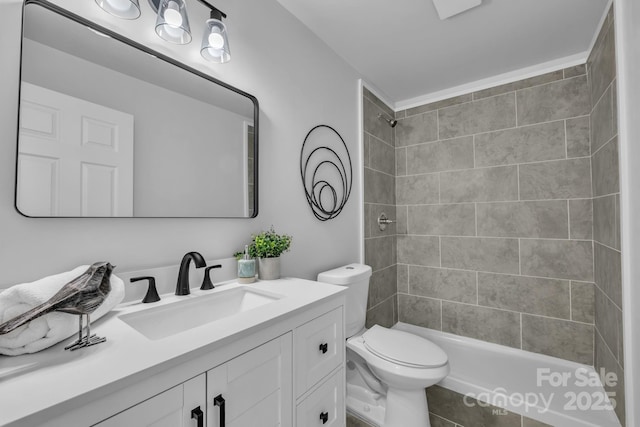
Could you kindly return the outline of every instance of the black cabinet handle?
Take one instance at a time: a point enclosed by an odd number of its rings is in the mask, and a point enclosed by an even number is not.
[[[321,412],[319,417],[323,424],[326,424],[328,420],[329,416],[328,412]]]
[[[214,406],[218,406],[220,407],[219,420],[219,427],[225,427],[225,400],[222,396],[221,394],[217,396],[216,396],[213,401]]]
[[[319,349],[323,354],[327,353],[328,349],[328,343],[324,343],[319,345]]]
[[[196,419],[197,421],[197,427],[204,427],[204,416],[203,412],[200,407],[199,405],[197,408],[191,410],[191,419]]]

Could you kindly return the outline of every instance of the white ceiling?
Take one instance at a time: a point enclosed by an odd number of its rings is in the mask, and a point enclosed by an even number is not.
[[[357,70],[391,104],[400,105],[450,89],[509,73],[517,77],[517,70],[532,69],[545,63],[546,69],[571,65],[584,60],[593,40],[609,0],[484,0],[479,6],[441,22],[431,0],[277,0]]]

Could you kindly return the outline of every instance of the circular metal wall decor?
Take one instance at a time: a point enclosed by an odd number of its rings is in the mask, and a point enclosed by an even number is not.
[[[300,159],[300,169],[302,181],[307,201],[310,206],[315,217],[321,221],[325,221],[335,218],[340,214],[347,202],[351,192],[353,176],[351,158],[345,142],[341,135],[333,127],[326,125],[317,125],[308,132],[302,145]]]

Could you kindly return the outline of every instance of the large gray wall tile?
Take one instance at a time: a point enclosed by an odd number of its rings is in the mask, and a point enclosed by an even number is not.
[[[382,237],[366,239],[365,242],[365,263],[370,266],[375,271],[388,267],[396,263],[396,261],[393,256],[395,252],[393,247],[395,244],[395,236],[389,236],[387,237]]]
[[[395,175],[396,170],[395,153],[395,148],[391,145],[375,138],[370,138],[370,168],[386,173],[390,175]]]
[[[598,151],[594,154],[592,159],[593,175],[593,191],[595,197],[619,192],[619,169],[618,146],[617,137],[615,137]]]
[[[395,314],[395,298],[391,297],[376,306],[372,308],[367,311],[367,316],[365,324],[368,329],[375,324],[385,327],[389,328],[395,324],[394,318]]]
[[[444,139],[451,138],[478,133],[513,127],[516,125],[515,104],[515,97],[512,92],[502,95],[445,108],[438,110],[439,130],[439,138]]]
[[[449,170],[468,169],[474,167],[474,156],[473,137],[462,137],[453,139],[424,144],[415,145],[407,148],[407,173],[411,175],[416,174],[437,172]]]
[[[405,264],[397,264],[397,291],[400,293],[409,293],[409,266]]]
[[[443,301],[442,306],[442,331],[447,332],[491,342],[516,348],[520,348],[520,315],[514,312],[451,302]]]
[[[614,304],[600,289],[596,287],[595,292],[595,326],[611,351],[612,351],[617,360],[618,342],[618,323],[620,322],[621,312]]]
[[[362,420],[348,413],[347,412],[346,419],[346,427],[374,427],[370,424],[369,424]]]
[[[408,234],[431,235],[475,236],[476,232],[475,221],[475,204],[447,204],[445,205],[428,205],[408,206]]]
[[[391,266],[378,271],[374,271],[370,279],[368,299],[368,307],[370,308],[377,305],[390,297],[397,292],[397,268],[395,264]]]
[[[441,330],[441,304],[440,300],[421,297],[413,295],[399,294],[398,297],[399,317],[399,321],[427,328]]]
[[[591,105],[586,75],[565,80],[562,80],[543,85],[517,91],[517,109],[518,125],[524,125],[551,121],[586,115],[590,113]]]
[[[478,304],[485,306],[521,312],[541,315],[559,318],[570,319],[570,282],[565,280],[548,279],[518,276],[483,273],[478,273]]]
[[[463,103],[472,101],[472,94],[468,93],[470,94],[466,94],[427,104],[405,110],[406,116],[407,117],[419,114],[426,112],[433,111],[443,108]]]
[[[415,175],[403,177],[396,177],[397,204],[401,205],[414,204],[430,204],[439,202],[439,178],[438,174],[428,174],[424,175]]]
[[[572,281],[571,284],[571,309],[572,313],[571,320],[587,323],[594,323],[595,291],[595,287],[593,283],[578,282]]]
[[[577,199],[569,201],[570,239],[592,239],[593,233],[593,204],[591,199]]]
[[[493,237],[529,237],[552,238],[568,238],[568,226],[567,201],[556,201],[511,202],[489,203],[477,203],[477,212],[478,235]]]
[[[438,134],[437,114],[436,111],[403,118],[399,120],[395,128],[396,146],[400,147],[434,141],[438,139]]]
[[[499,167],[476,169],[460,171],[446,172],[441,173],[440,194],[441,203],[451,203],[485,201],[503,201],[518,200],[518,195],[517,170],[516,166],[505,166]]]
[[[397,236],[398,248],[397,253],[398,263],[430,266],[440,266],[439,238],[428,236]]]
[[[594,241],[594,255],[595,277],[595,282],[607,295],[611,299],[620,307],[622,306],[622,284],[621,261],[621,256],[620,252],[602,245]]]
[[[594,153],[615,135],[615,131],[613,117],[613,97],[611,92],[611,88],[609,88],[593,109],[590,120],[592,125],[590,131],[591,151]]]
[[[429,411],[440,417],[453,421],[459,426],[472,427],[521,427],[521,419],[520,415],[506,411],[502,411],[499,407],[476,401],[473,397],[463,395],[442,387],[435,385],[427,389],[427,399],[429,403]]]
[[[617,224],[616,195],[608,195],[610,196],[605,196],[594,198],[593,203],[593,235],[594,240],[612,248],[615,248],[617,244]]]
[[[364,131],[390,144],[393,144],[393,129],[386,123],[378,117],[378,114],[386,114],[382,109],[369,99],[365,98],[363,100],[363,123]]]
[[[563,70],[564,74],[564,78],[568,78],[575,77],[577,76],[586,74],[586,64],[580,64],[582,65],[571,66],[573,67],[566,68]]]
[[[535,86],[559,80],[562,80],[564,75],[563,70],[558,70],[548,73],[522,80],[497,86],[476,92],[473,93],[474,100],[476,100],[517,90]]]
[[[584,116],[566,120],[567,156],[571,158],[588,156],[591,154],[590,133],[590,116]]]
[[[396,176],[400,176],[407,175],[407,152],[406,148],[397,148],[395,153],[396,165]]]
[[[554,199],[587,198],[591,197],[591,190],[590,179],[591,173],[590,160],[586,158],[563,160],[520,165],[519,170],[520,200],[527,200]]]
[[[396,230],[397,234],[407,234],[408,209],[408,206],[404,205],[396,205]]]
[[[590,325],[569,321],[522,314],[522,349],[565,359],[589,365],[593,365],[593,325]]]
[[[575,280],[580,281],[593,281],[593,256],[592,243],[588,241],[523,239],[520,243],[520,254],[522,274],[526,275]]]
[[[395,182],[396,178],[393,176],[367,168],[364,168],[364,202],[366,203],[395,204]]]
[[[442,266],[449,268],[515,274],[519,273],[518,239],[459,237],[441,237]]]
[[[565,143],[565,126],[564,121],[552,122],[482,134],[475,135],[475,154],[477,167],[512,164],[559,159],[564,159],[566,154]]]
[[[476,278],[476,272],[458,270],[413,266],[409,266],[409,293],[420,296],[442,299],[466,303],[475,304],[477,299]]]
[[[611,396],[615,398],[616,404],[615,411],[622,425],[629,425],[625,423],[625,402],[624,377],[624,371],[604,342],[600,334],[596,333],[595,335],[596,349],[595,353],[596,359],[595,366],[597,370],[604,369],[604,372],[614,374],[617,380],[605,385],[605,391],[612,393]]]
[[[616,76],[615,38],[613,25],[609,25],[601,35],[600,39],[594,48],[589,58],[588,63],[592,104],[595,105],[610,84]]]

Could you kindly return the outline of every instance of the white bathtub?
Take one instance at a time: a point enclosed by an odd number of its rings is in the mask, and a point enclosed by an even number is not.
[[[620,426],[596,372],[592,367],[552,357],[402,323],[398,323],[394,327],[426,338],[440,346],[448,355],[451,372],[439,385],[456,392],[554,426],[565,427],[581,427],[585,426],[604,427]],[[473,405],[474,401],[470,399],[464,402]]]

